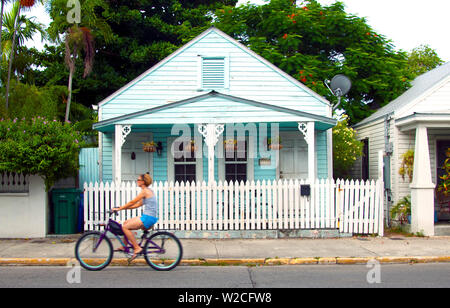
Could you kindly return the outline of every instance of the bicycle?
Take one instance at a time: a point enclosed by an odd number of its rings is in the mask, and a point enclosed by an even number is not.
[[[110,264],[113,258],[114,251],[121,252],[130,257],[133,255],[133,248],[126,237],[123,233],[121,224],[111,218],[112,215],[117,213],[108,210],[109,220],[107,224],[98,224],[105,227],[105,231],[89,231],[83,234],[78,240],[75,246],[75,256],[82,267],[88,270],[95,271],[101,270]],[[176,267],[180,262],[182,258],[183,250],[180,240],[172,233],[165,231],[157,231],[151,235],[149,231],[154,228],[152,226],[149,230],[144,228],[139,244],[143,249],[139,255],[143,255],[148,265],[154,269],[160,271],[169,271]],[[107,235],[108,232],[112,233],[119,241],[124,250],[113,250],[113,246],[111,241]],[[120,236],[124,236],[125,244],[121,240]]]

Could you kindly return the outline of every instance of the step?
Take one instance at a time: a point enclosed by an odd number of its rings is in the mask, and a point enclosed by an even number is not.
[[[450,236],[450,223],[448,224],[435,224],[435,236]]]

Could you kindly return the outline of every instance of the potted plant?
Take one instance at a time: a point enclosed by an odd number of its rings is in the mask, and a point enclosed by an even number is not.
[[[401,178],[405,179],[405,175],[408,175],[410,183],[412,181],[414,164],[414,150],[411,149],[407,151],[402,155],[402,160],[400,169],[399,170],[399,174],[403,177]]]
[[[191,140],[190,143],[190,151],[193,152],[197,151],[198,148],[195,144],[195,140]]]
[[[143,150],[146,152],[155,152],[156,150],[156,143],[154,141],[151,141],[142,143],[143,145]]]
[[[411,211],[411,195],[410,197],[409,195],[404,197],[394,205],[391,209],[390,213],[393,220],[397,219],[402,224],[407,222],[410,223]]]
[[[438,187],[438,192],[439,192],[445,196],[445,197],[450,196],[450,148],[448,148],[446,152],[446,158],[442,167],[445,171],[444,175],[440,176],[441,182]]]
[[[270,149],[273,150],[281,150],[282,148],[281,142],[281,138],[278,136],[277,138],[273,140],[270,137],[268,140],[268,144]]]
[[[237,140],[233,139],[228,139],[224,141],[224,147],[226,151],[235,151],[237,148]]]

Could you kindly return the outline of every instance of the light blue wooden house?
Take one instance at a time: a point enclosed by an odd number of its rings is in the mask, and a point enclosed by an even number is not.
[[[100,181],[109,182],[134,181],[139,174],[149,172],[155,181],[231,181],[291,179],[303,179],[332,178],[332,139],[331,128],[336,124],[330,103],[310,89],[218,29],[212,27],[99,103],[98,108],[99,122],[93,125],[99,133],[99,145]],[[144,152],[143,143],[152,141],[156,144],[157,152]],[[282,146],[281,150],[275,147],[278,139]]]

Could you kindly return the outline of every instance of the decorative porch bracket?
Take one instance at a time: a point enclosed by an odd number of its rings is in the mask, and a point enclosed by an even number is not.
[[[299,131],[303,134],[304,138],[308,145],[308,176],[310,183],[314,183],[316,178],[315,155],[315,124],[312,120],[311,122],[299,122],[298,127]]]
[[[199,133],[203,135],[206,144],[208,148],[208,179],[209,183],[214,182],[214,148],[218,141],[219,136],[223,133],[224,129],[224,124],[199,124],[198,129]]]
[[[131,125],[123,125],[117,124],[119,125],[115,125],[115,158],[114,163],[115,161],[114,168],[114,179],[116,183],[121,183],[121,163],[122,147],[126,140],[126,138],[131,132]]]

